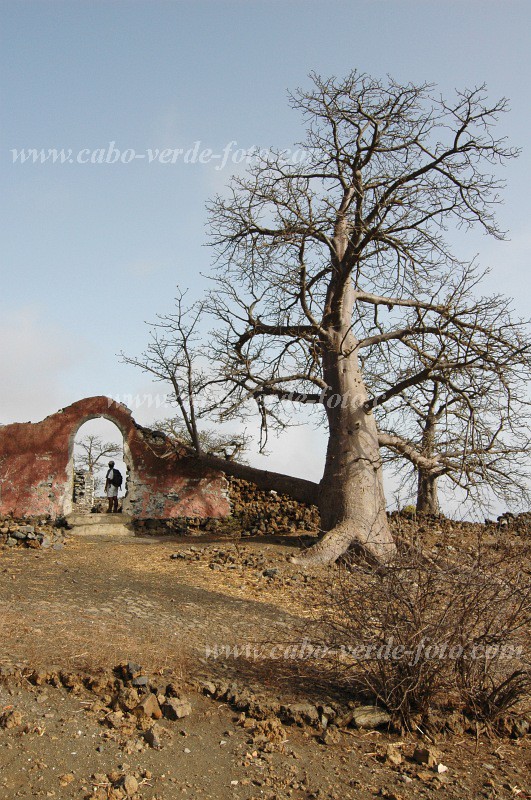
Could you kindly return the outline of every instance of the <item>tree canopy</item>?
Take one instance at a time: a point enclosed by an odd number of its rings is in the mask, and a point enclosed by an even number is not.
[[[306,126],[302,163],[288,163],[282,152],[262,151],[245,175],[233,177],[227,189],[209,204],[211,243],[216,253],[212,288],[201,307],[214,318],[214,333],[206,348],[214,379],[224,390],[217,403],[222,419],[232,419],[258,408],[263,428],[286,425],[293,406],[321,408],[328,425],[328,448],[318,498],[324,536],[302,556],[306,561],[332,561],[352,546],[383,562],[396,552],[386,519],[380,447],[393,435],[412,445],[410,433],[385,429],[388,407],[397,412],[413,390],[456,391],[463,403],[484,402],[483,379],[502,393],[512,389],[529,368],[529,328],[512,318],[505,299],[480,297],[474,265],[457,258],[447,234],[449,229],[478,227],[491,237],[504,238],[495,216],[503,185],[498,168],[519,153],[495,132],[500,116],[509,109],[506,99],[489,102],[485,86],[456,92],[452,99],[441,98],[433,85],[400,84],[389,78],[383,82],[355,71],[343,79],[311,76],[313,86],[290,94],[291,107],[301,113]],[[378,431],[375,410],[384,427]]]

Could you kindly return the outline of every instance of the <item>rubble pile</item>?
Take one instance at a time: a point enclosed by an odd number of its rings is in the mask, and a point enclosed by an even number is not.
[[[50,517],[30,518],[21,519],[8,516],[0,516],[0,548],[23,547],[37,549],[50,549],[59,550],[63,548],[68,536],[69,527],[63,517],[53,521]]]
[[[526,545],[531,541],[531,511],[515,515],[508,512],[493,520],[487,519],[483,522],[460,521],[442,516],[424,515],[402,511],[394,511],[389,516],[391,532],[397,541],[406,541],[411,544],[419,545],[424,548],[456,550],[474,552],[479,541],[490,545],[499,546],[506,540]]]
[[[221,535],[238,537],[272,535],[300,535],[305,533],[316,534],[319,529],[319,514],[316,506],[304,504],[274,491],[261,490],[254,484],[239,478],[229,477],[229,495],[232,513],[229,517],[220,519],[180,518],[161,520],[135,520],[134,525],[137,532],[156,535],[167,534],[178,535],[209,532]]]
[[[256,536],[283,536],[314,537],[319,533],[320,523],[319,513],[316,506],[299,502],[277,492],[261,490],[255,484],[232,476],[229,480],[229,494],[232,512],[228,518],[180,518],[161,520],[135,520],[133,525],[137,533],[156,535],[201,535],[208,533],[235,539]],[[505,533],[527,539],[531,538],[531,511],[515,515],[508,512],[493,520],[481,522],[460,521],[444,517],[416,514],[412,506],[400,511],[393,511],[389,516],[391,531],[395,537],[424,546],[462,546],[463,540],[474,544],[478,537],[488,537],[495,543]]]
[[[141,737],[128,743],[129,749],[140,750],[145,746],[160,750],[161,740],[170,735],[168,731],[156,722],[161,720],[176,721],[192,714],[192,705],[183,693],[180,685],[173,680],[148,676],[141,666],[129,660],[116,666],[112,676],[105,674],[79,674],[63,670],[47,672],[35,670],[25,676],[29,682],[37,687],[47,684],[57,687],[63,686],[73,694],[80,695],[86,692],[96,698],[85,704],[87,712],[94,714],[100,723],[108,730],[111,738],[113,730],[119,738]]]
[[[275,534],[290,534],[303,531],[314,533],[318,531],[320,523],[319,514],[316,506],[310,506],[273,491],[263,491],[253,484],[237,478],[231,478],[229,492],[233,517],[239,521],[243,529],[247,531],[252,535]]]

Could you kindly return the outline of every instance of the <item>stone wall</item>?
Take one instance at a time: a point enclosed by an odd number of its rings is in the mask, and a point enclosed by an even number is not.
[[[27,524],[27,519],[17,519],[10,516],[6,517],[0,514],[0,549],[16,547],[22,547],[34,549],[47,549],[62,550],[69,535],[64,527],[59,527],[47,518],[32,518],[32,524]]]
[[[123,502],[123,511],[139,519],[185,517],[223,517],[230,513],[227,480],[221,471],[202,465],[184,446],[178,453],[164,434],[144,428],[135,422],[129,409],[112,399],[101,396],[79,401],[37,423],[15,423],[0,427],[0,512],[17,516],[47,514],[57,516],[73,512],[73,445],[79,427],[90,419],[105,418],[116,424],[124,438],[124,458],[128,471],[127,493]]]
[[[168,519],[136,520],[133,525],[135,531],[152,535],[174,535],[208,533],[230,537],[243,537],[272,535],[291,536],[316,536],[320,529],[320,518],[317,506],[294,500],[289,496],[270,490],[262,490],[252,482],[229,476],[229,496],[232,512],[230,518],[220,519],[190,518],[184,519],[174,518]]]
[[[73,504],[75,512],[83,513],[87,513],[91,511],[94,505],[95,495],[95,486],[94,475],[88,471],[82,470],[74,470],[73,493]]]

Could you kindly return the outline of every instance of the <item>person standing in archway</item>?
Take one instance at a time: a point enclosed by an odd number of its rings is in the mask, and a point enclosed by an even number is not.
[[[106,476],[105,491],[108,501],[108,506],[107,513],[118,513],[118,491],[122,483],[122,476],[119,470],[115,469],[113,460],[108,463],[109,469]]]

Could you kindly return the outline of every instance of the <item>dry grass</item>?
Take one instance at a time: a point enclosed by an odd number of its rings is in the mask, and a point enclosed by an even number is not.
[[[177,673],[186,671],[190,656],[182,648],[176,649],[175,644],[163,637],[156,626],[142,625],[141,630],[115,620],[108,621],[84,619],[80,616],[66,620],[69,615],[60,610],[47,609],[39,623],[35,624],[19,612],[7,610],[3,612],[0,627],[0,636],[3,644],[0,662],[45,669],[54,665],[69,669],[82,670],[109,669],[126,657],[141,663],[146,669],[155,671],[168,667]]]

